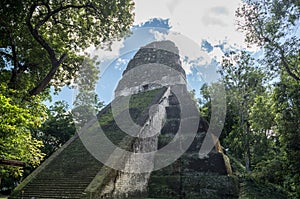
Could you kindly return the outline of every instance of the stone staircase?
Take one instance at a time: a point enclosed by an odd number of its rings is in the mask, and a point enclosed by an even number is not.
[[[62,198],[88,198],[92,199],[101,198],[165,198],[188,198],[192,199],[199,198],[209,199],[218,198],[237,198],[238,190],[238,183],[235,177],[231,175],[231,169],[228,159],[223,153],[220,146],[216,146],[205,158],[199,159],[198,153],[207,131],[208,124],[200,119],[197,129],[184,128],[184,138],[191,136],[189,131],[197,130],[196,136],[187,151],[173,163],[166,167],[150,173],[126,173],[104,166],[89,153],[79,138],[75,136],[49,158],[17,187],[9,198],[13,199]],[[119,105],[118,115],[114,118],[110,105],[106,106],[98,115],[101,126],[109,140],[118,147],[131,152],[145,152],[149,149],[160,149],[170,143],[179,130],[181,114],[186,113],[186,109],[181,110],[178,100],[173,93],[180,91],[187,94],[181,102],[189,108],[193,106],[186,87],[185,73],[181,66],[177,47],[170,41],[155,42],[141,49],[131,61],[123,75],[129,75],[132,68],[149,63],[148,69],[137,75],[132,75],[119,82],[120,88],[115,91],[116,97],[112,103]],[[148,138],[137,138],[130,136],[121,130],[116,123],[115,119],[119,117],[123,119],[129,109],[130,116],[135,123],[144,127],[142,133],[147,131],[161,129],[160,133]],[[162,104],[163,116],[159,108],[155,114],[162,123],[148,116],[150,109],[153,105],[168,101]],[[180,72],[181,76],[174,72],[173,76],[167,71],[161,74],[157,67],[164,64]],[[124,95],[131,98],[129,107],[124,109],[121,102]],[[152,77],[168,80],[160,84],[148,82]],[[194,119],[198,117],[197,112],[195,116],[190,116],[189,124],[197,124]],[[125,156],[126,166],[131,167],[130,156]],[[88,131],[84,131],[85,135],[90,135]],[[135,78],[145,82],[137,82]],[[91,132],[96,128],[90,127]],[[107,151],[109,155],[113,151]]]
[[[86,149],[78,135],[76,135],[51,156],[16,188],[9,198],[10,199],[16,199],[59,198],[70,198],[74,199],[79,198],[92,198],[101,192],[101,187],[105,185],[116,172],[117,171],[105,166],[93,157],[87,149]],[[156,104],[166,90],[166,88],[145,92],[132,96],[132,106],[137,106],[129,109],[132,115],[133,113],[133,119],[137,122],[144,123],[147,118],[147,113],[151,105]],[[99,120],[106,135],[113,143],[122,148],[127,149],[130,144],[126,142],[126,145],[122,145],[123,141],[127,139],[128,135],[121,131],[116,125],[112,114],[110,104],[98,114]]]
[[[102,164],[91,156],[89,152],[85,148],[82,143],[79,137],[75,137],[61,153],[54,158],[49,164],[45,165],[43,171],[32,177],[32,178],[28,184],[13,194],[10,198],[31,198],[29,199],[36,198],[82,198],[84,191],[93,179],[96,174],[98,173],[102,166]]]
[[[126,198],[184,198],[206,198],[210,199],[217,198],[236,198],[238,191],[238,184],[237,179],[230,175],[230,166],[226,156],[215,148],[206,159],[198,159],[198,153],[202,142],[206,134],[207,125],[200,119],[197,135],[190,147],[179,159],[170,165],[157,171],[152,172],[147,183],[146,193],[132,192]],[[74,137],[59,151],[47,160],[38,170],[43,171],[32,175],[25,181],[25,185],[18,187],[10,198],[14,199],[17,198],[29,199],[38,198],[101,198],[116,198],[111,194],[107,194],[103,195],[103,188],[112,183],[117,183],[114,181],[125,174],[106,167],[98,161],[86,150],[79,137]],[[168,104],[165,108],[166,110],[166,120],[158,138],[158,149],[162,148],[170,142],[177,133],[180,123],[181,112],[179,102],[172,92],[167,98]],[[107,120],[104,129],[106,129],[108,137],[117,144],[120,140],[124,139],[124,134],[115,127],[114,121]],[[147,92],[143,94],[152,98],[151,103],[147,102],[149,105],[160,101],[165,89],[149,95]],[[105,179],[96,183],[97,191],[90,195],[86,190],[92,182],[96,182],[97,175],[99,179]],[[110,111],[109,106],[99,114],[103,116],[108,116]],[[145,116],[145,112],[137,114],[135,118],[141,118],[141,114]],[[125,181],[121,183],[129,183]],[[116,185],[111,186],[116,187]]]

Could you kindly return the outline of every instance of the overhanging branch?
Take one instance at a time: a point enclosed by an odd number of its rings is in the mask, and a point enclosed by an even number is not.
[[[279,45],[275,44],[273,45],[279,50],[280,58],[281,61],[287,73],[293,78],[297,81],[300,81],[300,77],[293,72],[290,67],[290,65],[286,59],[286,56],[284,55],[284,51]]]
[[[94,8],[93,7],[92,5],[88,3],[89,4],[81,5],[71,5],[61,6],[58,8],[54,10],[50,11],[47,6],[46,6],[48,10],[48,12],[46,16],[40,21],[39,21],[35,27],[35,29],[37,29],[48,21],[50,17],[51,17],[60,12],[70,8],[74,8],[78,9],[90,7],[90,8]]]
[[[29,93],[31,95],[35,95],[43,91],[47,86],[51,80],[54,76],[58,68],[66,58],[68,56],[64,53],[58,60],[55,54],[55,52],[52,48],[39,34],[38,30],[39,26],[41,25],[46,22],[53,14],[51,14],[51,13],[56,12],[59,12],[55,10],[49,14],[41,21],[39,23],[40,25],[37,25],[34,28],[31,22],[31,19],[33,15],[33,13],[37,5],[33,4],[30,8],[29,14],[26,20],[26,22],[30,32],[34,38],[47,52],[49,56],[51,63],[51,68],[47,75],[39,82],[37,86],[32,89]]]
[[[44,79],[34,88],[28,93],[31,95],[35,95],[41,92],[46,88],[48,84],[51,80],[55,74],[58,68],[64,61],[67,57],[66,53],[65,55],[64,53],[59,60],[60,61],[58,61],[53,65],[52,66],[52,67]]]
[[[0,159],[0,165],[6,165],[20,167],[24,167],[27,165],[25,164],[27,163],[16,160],[8,160]]]

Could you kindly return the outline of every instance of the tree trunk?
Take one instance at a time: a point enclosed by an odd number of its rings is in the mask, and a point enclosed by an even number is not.
[[[246,137],[245,135],[246,140],[246,144],[245,159],[246,171],[251,172],[251,158],[250,143],[250,128],[249,124],[246,124]]]
[[[0,165],[7,165],[11,166],[24,167],[27,165],[25,164],[27,163],[16,160],[8,160],[0,159]]]
[[[66,58],[68,56],[65,54],[64,53],[58,61],[54,60],[52,60],[52,67],[46,77],[34,88],[30,91],[29,92],[30,95],[36,95],[43,91],[47,86],[51,80],[54,76],[58,68]]]

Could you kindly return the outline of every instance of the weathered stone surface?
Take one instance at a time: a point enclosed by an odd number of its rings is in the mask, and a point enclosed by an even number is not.
[[[184,166],[186,171],[189,171],[190,173],[197,172],[209,172],[218,174],[223,175],[227,175],[228,173],[227,165],[226,165],[225,161],[226,161],[224,157],[225,157],[223,153],[211,153],[210,152],[209,157],[201,159],[198,156],[198,154],[188,155],[189,156],[184,156],[186,160]]]
[[[181,66],[180,58],[178,49],[173,42],[169,41],[163,41],[159,42],[154,42],[147,45],[141,48],[136,54],[133,59],[129,62],[127,67],[123,74],[123,75],[129,71],[130,70],[138,66],[145,64],[153,63],[157,63],[168,66],[178,71],[184,75],[185,77],[185,72]]]
[[[169,104],[170,106],[175,105],[179,105],[179,102],[175,95],[173,95],[173,94],[169,96]]]
[[[189,198],[236,198],[238,194],[238,183],[236,178],[231,175],[231,167],[228,158],[224,155],[218,142],[214,150],[206,158],[198,159],[198,153],[208,129],[208,123],[202,119],[189,118],[189,113],[194,108],[190,98],[179,99],[178,96],[190,96],[183,94],[187,93],[185,72],[181,66],[178,49],[173,42],[168,41],[154,42],[140,49],[129,63],[127,69],[123,72],[123,77],[141,66],[148,66],[146,71],[134,71],[138,74],[132,73],[129,79],[122,78],[115,92],[117,96],[112,103],[118,107],[117,115],[112,115],[111,105],[106,106],[98,115],[99,122],[109,140],[119,148],[136,153],[145,153],[161,149],[170,143],[182,125],[186,125],[182,140],[184,141],[191,136],[189,128],[193,123],[198,125],[197,133],[192,143],[180,158],[166,167],[155,171],[142,173],[133,173],[118,171],[104,165],[97,160],[87,151],[79,138],[75,136],[58,151],[47,160],[34,172],[20,184],[10,198],[87,198],[91,199],[106,198]],[[121,119],[129,116],[140,127],[139,136],[135,137],[128,135],[119,128],[116,121],[120,121],[124,127],[130,127],[130,123]],[[145,165],[132,161],[132,156],[121,157],[125,167],[130,170],[138,169],[138,167],[151,167],[151,164]],[[127,96],[131,96],[128,110],[121,102]],[[161,73],[157,69],[162,65],[166,65],[169,69]],[[185,105],[186,112],[181,111],[181,105]],[[159,105],[157,110],[153,105]],[[173,150],[181,150],[178,143],[178,149]],[[185,118],[184,123],[180,118]],[[170,73],[174,70],[178,72]],[[111,150],[106,152],[110,154]]]
[[[213,173],[195,173],[192,175],[183,175],[161,176],[154,176],[150,179],[149,184],[149,198],[188,198],[192,199],[199,198],[209,199],[214,198],[218,199],[223,198],[237,198],[239,190],[238,184],[238,180],[236,177],[232,176],[217,175]]]
[[[171,118],[169,119],[176,118],[180,118],[180,112],[181,114],[180,107],[176,106],[168,106],[170,107],[166,107],[167,118]]]
[[[168,134],[176,134],[179,128],[180,122],[180,120],[175,118],[176,119],[168,119],[165,123],[162,129],[161,130],[161,135]]]
[[[123,78],[121,79],[115,91],[115,96],[127,96],[136,93],[154,89],[164,86],[178,85],[179,84],[186,85],[186,78],[184,70],[181,66],[180,57],[178,53],[178,50],[174,43],[170,41],[162,41],[160,42],[154,42],[141,48],[136,54],[133,59],[129,62],[127,67],[123,74]]]

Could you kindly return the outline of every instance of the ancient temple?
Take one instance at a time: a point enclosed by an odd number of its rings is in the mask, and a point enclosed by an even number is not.
[[[194,108],[193,102],[187,91],[185,73],[181,65],[178,49],[172,41],[162,41],[151,43],[141,48],[129,63],[115,91],[115,99],[97,114],[96,119],[90,122],[77,134],[58,150],[30,175],[17,187],[9,198],[95,198],[212,198],[238,198],[238,181],[232,174],[229,160],[222,150],[217,140],[212,151],[205,158],[200,158],[198,153],[207,134],[208,125]],[[136,162],[136,154],[144,154],[148,155],[144,160],[148,160]],[[104,141],[99,137],[100,127],[105,135]],[[165,150],[165,154],[160,152]],[[128,151],[124,153],[118,151]]]

